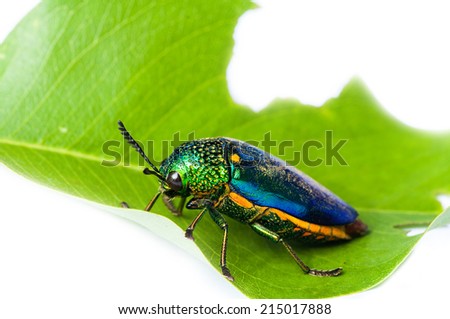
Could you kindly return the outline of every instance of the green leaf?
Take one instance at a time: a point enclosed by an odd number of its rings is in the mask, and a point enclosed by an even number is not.
[[[91,200],[116,207],[125,199],[133,208],[143,208],[158,187],[156,179],[143,175],[137,154],[124,145],[116,128],[117,119],[122,119],[137,140],[154,142],[153,146],[143,143],[153,160],[160,161],[173,149],[167,141],[186,139],[192,131],[196,138],[210,136],[228,136],[243,140],[262,141],[267,131],[276,142],[291,141],[288,148],[273,147],[270,152],[293,163],[355,207],[371,230],[369,235],[347,243],[317,246],[293,245],[306,263],[317,268],[344,267],[344,274],[336,278],[318,278],[304,275],[283,248],[260,237],[246,226],[229,219],[230,229],[228,260],[237,288],[252,298],[311,298],[335,296],[364,290],[381,282],[404,260],[421,236],[407,236],[403,228],[413,224],[428,224],[435,220],[431,227],[449,224],[450,209],[443,214],[435,195],[450,193],[450,134],[427,133],[404,126],[386,114],[359,80],[352,80],[337,98],[330,100],[318,109],[294,101],[278,100],[258,114],[232,101],[227,90],[226,69],[232,50],[232,34],[238,18],[253,5],[248,1],[216,1],[212,7],[208,1],[65,1],[49,0],[43,2],[17,26],[0,48],[0,160],[15,171],[45,185]],[[208,218],[204,218],[196,230],[196,243],[214,267],[218,268],[222,232]],[[325,146],[309,154],[309,159],[327,159],[326,149],[346,140],[339,153],[348,165],[341,165],[335,158],[314,167],[294,159],[311,139]],[[181,218],[174,217],[159,202],[152,211],[167,217],[184,230],[196,214],[188,212]],[[148,213],[122,209],[121,214],[151,228],[146,221]]]

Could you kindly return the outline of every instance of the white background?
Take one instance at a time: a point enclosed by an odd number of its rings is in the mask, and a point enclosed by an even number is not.
[[[360,76],[387,110],[410,125],[426,129],[449,130],[450,45],[448,40],[450,31],[449,12],[443,1],[396,1],[388,6],[386,2],[340,1],[260,1],[262,8],[245,14],[237,28],[235,54],[228,71],[232,95],[238,101],[259,109],[277,96],[296,97],[303,102],[319,105],[328,98],[336,95],[354,74]],[[118,318],[116,306],[144,306],[157,304],[212,305],[220,302],[225,305],[259,305],[261,301],[250,301],[213,270],[188,240],[182,249],[139,226],[109,213],[107,209],[37,185],[0,166],[0,318]],[[329,300],[333,308],[333,318],[374,318],[391,314],[416,318],[426,315],[440,317],[447,311],[450,261],[448,250],[450,231],[448,227],[429,232],[405,263],[383,284],[366,292]],[[0,42],[37,1],[22,1],[16,4],[0,0]],[[156,219],[164,231],[167,226],[164,220]],[[178,232],[183,239],[183,231],[169,228],[170,232]]]

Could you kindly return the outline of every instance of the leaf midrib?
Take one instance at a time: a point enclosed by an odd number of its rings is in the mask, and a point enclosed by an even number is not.
[[[21,141],[17,141],[9,139],[4,138],[0,138],[0,145],[6,145],[25,148],[33,150],[56,154],[93,162],[101,162],[106,158],[99,156],[95,155],[67,149],[59,147],[49,146],[37,143],[33,143]],[[395,213],[412,214],[431,215],[434,219],[440,212],[430,210],[428,211],[413,211],[409,210],[387,209],[374,208],[360,207],[356,207],[358,211],[370,211],[379,213],[390,214]],[[127,169],[132,169],[141,173],[142,167],[130,163]]]
[[[79,151],[71,150],[59,147],[50,146],[42,144],[37,143],[33,143],[21,141],[17,141],[9,139],[4,138],[0,138],[0,145],[6,145],[25,148],[37,151],[41,151],[55,154],[68,156],[79,159],[96,162],[100,162],[104,160],[104,157],[98,156],[92,154],[80,152]],[[126,167],[140,172],[141,168],[140,167],[132,164]]]

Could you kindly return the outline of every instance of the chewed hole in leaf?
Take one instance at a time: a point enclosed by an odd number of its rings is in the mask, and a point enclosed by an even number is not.
[[[404,231],[406,236],[411,237],[423,234],[427,229],[430,224],[430,223],[423,222],[425,223],[417,223],[411,222],[413,223],[409,223],[394,225],[394,228],[400,229]]]
[[[450,207],[450,195],[446,194],[440,194],[442,195],[438,195],[437,198],[441,204],[444,210],[449,207]]]

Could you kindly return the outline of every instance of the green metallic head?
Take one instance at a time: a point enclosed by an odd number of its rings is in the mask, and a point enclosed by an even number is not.
[[[211,193],[223,184],[229,182],[229,171],[226,160],[224,157],[224,141],[220,138],[209,138],[191,141],[183,144],[175,149],[173,153],[165,160],[163,161],[159,170],[164,179],[161,186],[165,189],[170,189],[185,197],[191,195]]]

